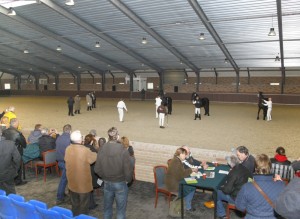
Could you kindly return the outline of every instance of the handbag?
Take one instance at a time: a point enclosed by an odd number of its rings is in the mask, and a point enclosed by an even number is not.
[[[170,216],[173,217],[181,217],[181,199],[177,197],[175,199],[170,202],[169,213]]]

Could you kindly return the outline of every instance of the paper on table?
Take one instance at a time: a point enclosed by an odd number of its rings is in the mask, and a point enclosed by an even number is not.
[[[199,182],[196,180],[198,179],[193,178],[184,178],[187,184],[191,184]]]
[[[226,174],[226,176],[229,172],[230,171],[220,170],[219,169],[219,173],[222,174]]]
[[[206,171],[207,170],[210,171],[211,170],[215,170],[215,167],[207,167]]]

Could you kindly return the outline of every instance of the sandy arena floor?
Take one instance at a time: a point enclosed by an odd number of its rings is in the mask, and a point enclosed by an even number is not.
[[[84,134],[88,133],[90,129],[96,129],[98,136],[102,136],[107,137],[106,131],[113,126],[118,128],[121,136],[128,136],[130,140],[142,142],[172,145],[181,145],[185,144],[195,147],[225,151],[229,151],[232,148],[241,145],[246,145],[253,154],[266,153],[273,156],[276,147],[282,146],[286,148],[287,155],[291,160],[300,157],[300,151],[298,147],[300,144],[300,106],[277,105],[273,103],[273,119],[270,123],[262,120],[256,120],[257,108],[256,104],[234,103],[236,104],[211,102],[210,107],[210,112],[211,116],[203,116],[205,110],[201,108],[202,120],[194,121],[194,106],[188,101],[174,101],[173,106],[173,113],[165,121],[166,129],[160,129],[158,125],[158,121],[155,117],[155,110],[154,101],[135,101],[125,100],[129,112],[125,116],[125,122],[121,124],[118,120],[118,116],[116,106],[118,100],[97,99],[97,108],[92,111],[86,111],[85,98],[82,98],[81,106],[82,106],[81,114],[73,117],[67,115],[67,98],[57,97],[29,97],[21,96],[19,97],[0,97],[0,109],[5,109],[11,105],[15,106],[17,116],[20,120],[24,135],[27,136],[37,122],[48,128],[56,128],[60,133],[64,124],[70,123],[74,130],[78,129]]]

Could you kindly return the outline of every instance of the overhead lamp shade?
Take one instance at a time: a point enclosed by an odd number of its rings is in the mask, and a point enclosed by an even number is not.
[[[200,33],[199,40],[205,40],[205,38],[204,33]]]
[[[276,56],[275,61],[276,62],[280,61],[280,57],[278,56]]]
[[[146,38],[144,37],[142,40],[142,44],[147,44],[148,42]]]
[[[13,8],[9,8],[8,11],[7,15],[11,16],[15,16],[16,14],[15,10]]]
[[[228,59],[226,58],[225,57],[224,63],[228,63]]]
[[[276,33],[273,27],[271,29],[270,27],[270,31],[268,35],[269,36],[276,36]]]
[[[74,0],[66,0],[65,4],[69,6],[71,6],[75,5],[75,4]]]
[[[26,48],[23,52],[26,54],[30,53],[29,52]]]
[[[63,50],[62,49],[61,46],[57,46],[56,50],[59,51]]]
[[[98,48],[100,47],[100,43],[98,42],[96,42],[95,47]]]

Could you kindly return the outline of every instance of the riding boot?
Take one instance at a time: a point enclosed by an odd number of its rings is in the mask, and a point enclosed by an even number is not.
[[[78,114],[80,114],[80,110],[78,110]]]
[[[195,114],[195,116],[194,120],[198,119],[197,118],[197,114]]]
[[[198,115],[199,120],[201,120],[201,114]]]

